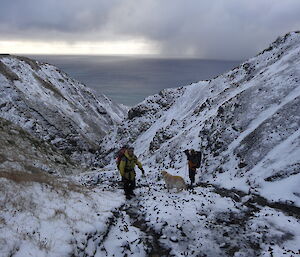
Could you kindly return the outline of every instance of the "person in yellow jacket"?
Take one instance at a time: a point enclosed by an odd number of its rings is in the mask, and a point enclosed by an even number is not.
[[[122,179],[125,195],[127,199],[131,199],[131,197],[135,195],[133,191],[134,190],[136,185],[135,178],[136,174],[134,169],[137,164],[138,167],[144,176],[144,170],[141,163],[137,158],[134,153],[134,148],[129,146],[122,157],[119,166],[119,170],[122,177]]]

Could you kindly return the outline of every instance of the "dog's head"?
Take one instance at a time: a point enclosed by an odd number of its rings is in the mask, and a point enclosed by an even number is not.
[[[161,171],[162,176],[165,177],[167,173],[167,172],[163,170],[164,171]]]

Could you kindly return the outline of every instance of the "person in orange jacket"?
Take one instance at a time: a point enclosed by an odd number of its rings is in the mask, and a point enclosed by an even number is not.
[[[197,168],[201,167],[200,166],[202,155],[201,157],[201,152],[197,151],[196,151],[193,149],[189,150],[185,150],[184,153],[186,154],[188,162],[189,174],[190,181],[190,185],[192,188],[194,181],[195,183],[195,177]]]

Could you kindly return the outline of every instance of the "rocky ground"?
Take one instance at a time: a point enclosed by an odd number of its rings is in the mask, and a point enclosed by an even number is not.
[[[297,246],[300,239],[299,229],[300,208],[286,204],[271,202],[257,195],[244,193],[236,190],[231,190],[204,183],[199,183],[192,189],[179,193],[172,192],[168,193],[161,181],[150,182],[145,178],[140,178],[135,198],[126,202],[118,209],[114,211],[114,218],[110,220],[110,228],[104,240],[91,256],[296,256],[300,254],[300,250]],[[121,186],[117,182],[117,176],[110,171],[106,171],[99,174],[90,174],[90,183],[113,190]]]

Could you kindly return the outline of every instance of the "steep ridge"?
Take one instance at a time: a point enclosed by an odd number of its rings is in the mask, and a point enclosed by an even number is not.
[[[38,62],[27,58],[7,55],[0,55],[0,117],[7,119],[18,125],[39,138],[52,144],[62,150],[76,160],[87,160],[91,159],[93,154],[98,148],[97,143],[108,131],[110,127],[120,122],[127,111],[127,107],[116,104],[103,95],[95,95],[95,93],[82,84],[68,77],[69,76],[50,64]]]
[[[157,95],[149,97],[143,102],[130,110],[126,121],[105,137],[101,146],[103,165],[109,164],[113,152],[126,142],[134,145],[141,160],[149,166],[153,175],[157,177],[159,169],[167,169],[185,176],[186,170],[186,160],[182,151],[188,148],[200,149],[204,155],[202,166],[198,175],[200,180],[220,185],[224,187],[235,188],[261,194],[274,200],[289,200],[293,204],[300,205],[299,179],[300,153],[300,32],[293,32],[279,38],[261,53],[243,63],[238,67],[210,81],[203,81],[181,88],[164,90]]]

